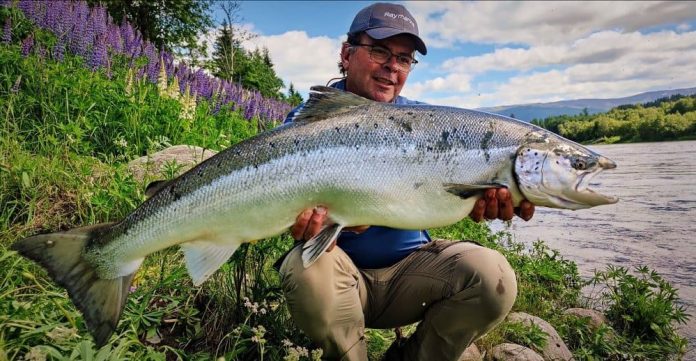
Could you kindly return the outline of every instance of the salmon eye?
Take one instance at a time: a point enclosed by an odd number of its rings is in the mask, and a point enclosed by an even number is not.
[[[577,170],[583,170],[587,169],[587,164],[584,160],[580,159],[575,159],[573,162],[572,167]]]

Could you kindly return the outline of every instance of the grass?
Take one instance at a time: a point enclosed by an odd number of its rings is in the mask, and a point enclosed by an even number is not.
[[[125,65],[114,64],[112,76],[87,70],[81,58],[68,56],[60,63],[34,56],[20,57],[18,44],[0,45],[0,248],[0,334],[0,359],[110,360],[131,359],[147,360],[198,359],[252,360],[315,359],[319,354],[289,316],[272,263],[293,244],[287,235],[243,246],[204,286],[193,287],[177,250],[165,250],[148,257],[137,275],[116,336],[100,350],[95,347],[81,317],[63,290],[49,280],[44,270],[8,249],[18,239],[38,232],[64,230],[80,225],[120,220],[144,200],[143,190],[150,179],[136,181],[126,168],[127,161],[172,144],[189,144],[219,150],[255,134],[258,125],[229,108],[213,115],[207,102],[199,102],[191,113],[179,100],[166,97],[151,83],[133,81]],[[580,279],[576,265],[539,241],[530,248],[511,241],[507,233],[492,233],[486,225],[467,220],[431,232],[434,238],[471,239],[503,252],[517,273],[519,294],[513,311],[524,311],[543,318],[555,326],[579,360],[606,359],[622,360],[678,357],[686,348],[685,340],[675,333],[674,325],[686,320],[685,310],[678,308],[676,291],[652,271],[611,268],[590,280],[607,291],[595,301],[585,299],[580,289],[590,281]],[[484,351],[501,342],[519,342],[536,349],[543,347],[544,337],[538,330],[504,324],[477,342]],[[607,311],[610,324],[594,330],[582,320],[563,315],[563,309],[591,304]],[[391,330],[367,330],[369,358],[377,360],[395,338]],[[177,167],[169,167],[160,178],[172,178]],[[414,332],[415,324],[403,329],[406,335]]]

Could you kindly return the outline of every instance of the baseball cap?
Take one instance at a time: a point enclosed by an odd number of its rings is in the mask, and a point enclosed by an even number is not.
[[[352,23],[348,34],[353,34],[364,31],[371,37],[379,40],[400,34],[407,34],[412,35],[415,41],[415,48],[423,55],[427,54],[427,49],[423,41],[419,36],[417,23],[408,10],[402,5],[386,3],[375,3],[364,8],[357,13]]]

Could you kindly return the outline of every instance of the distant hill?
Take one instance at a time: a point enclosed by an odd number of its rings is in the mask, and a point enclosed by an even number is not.
[[[696,87],[692,88],[654,91],[642,93],[627,97],[610,99],[582,99],[561,101],[545,103],[537,103],[517,105],[511,105],[481,108],[478,110],[509,116],[513,114],[515,118],[529,122],[534,119],[543,119],[550,116],[565,115],[576,115],[581,113],[586,107],[589,114],[605,112],[617,106],[628,104],[640,104],[679,94],[684,95],[689,95],[696,94]]]

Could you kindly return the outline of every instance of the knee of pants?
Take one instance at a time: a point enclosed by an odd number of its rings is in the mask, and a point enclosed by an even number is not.
[[[517,293],[517,283],[514,271],[506,259],[500,252],[484,247],[466,253],[457,264],[457,274],[464,275],[456,287],[455,292],[461,290],[466,292],[465,287],[472,285],[478,288],[476,292],[480,301],[480,312],[486,315],[488,319],[495,320],[502,319],[511,309],[515,301]]]
[[[296,322],[306,331],[310,329],[319,336],[326,329],[337,322],[337,319],[350,319],[354,322],[362,321],[362,310],[361,301],[358,295],[358,271],[345,252],[337,247],[332,251],[324,254],[310,268],[304,268],[301,257],[302,249],[299,247],[291,250],[281,268],[282,286],[291,313]]]

